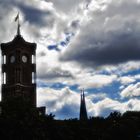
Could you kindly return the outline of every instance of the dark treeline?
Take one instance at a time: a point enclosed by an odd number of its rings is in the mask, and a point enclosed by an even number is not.
[[[7,104],[6,108],[8,108],[7,112],[0,116],[0,139],[9,140],[17,140],[15,139],[22,140],[76,140],[139,140],[140,138],[140,112],[126,112],[123,114],[118,113],[120,112],[112,112],[107,118],[99,117],[90,117],[89,120],[85,121],[81,121],[77,119],[61,120],[55,120],[55,116],[51,114],[43,116],[39,116],[36,110],[29,108],[27,104],[22,105],[24,104],[19,103],[17,106],[17,103],[13,105],[9,104]],[[20,104],[22,106],[22,110],[20,106]]]
[[[112,112],[107,118],[97,117],[91,117],[89,120],[85,121],[80,121],[76,119],[65,120],[61,121],[59,120],[55,120],[53,115],[52,114],[44,116],[31,115],[31,116],[26,115],[26,117],[16,117],[18,116],[7,117],[1,116],[0,119],[0,137],[4,139],[15,139],[24,140],[24,139],[37,140],[88,140],[136,140],[140,139],[140,112],[127,112],[122,115],[121,114],[117,112]]]

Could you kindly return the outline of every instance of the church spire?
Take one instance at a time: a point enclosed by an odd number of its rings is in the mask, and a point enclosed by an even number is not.
[[[19,16],[19,12],[15,18],[15,22],[17,22],[17,35],[20,35],[20,25]]]
[[[84,90],[85,89],[81,90],[81,98],[80,111],[80,120],[87,120],[88,119],[86,107],[85,97]]]

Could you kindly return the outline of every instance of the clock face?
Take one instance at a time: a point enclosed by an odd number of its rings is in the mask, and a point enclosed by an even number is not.
[[[22,60],[25,64],[27,61],[27,56],[23,55],[22,58]]]
[[[10,58],[10,62],[13,63],[15,62],[15,56],[11,56]]]

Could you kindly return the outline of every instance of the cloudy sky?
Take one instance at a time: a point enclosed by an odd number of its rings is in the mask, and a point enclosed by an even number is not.
[[[102,116],[106,117],[110,112],[115,111],[125,112],[127,110],[140,110],[140,40],[140,0],[61,0],[5,0],[0,2],[0,42],[4,42],[11,41],[14,37],[16,33],[16,28],[17,26],[14,20],[18,12],[20,13],[21,33],[26,41],[35,42],[37,43],[37,101],[38,106],[46,105],[46,113],[51,113],[55,114],[57,119],[72,118],[79,118],[80,93],[80,89],[85,88],[87,110],[89,116]]]

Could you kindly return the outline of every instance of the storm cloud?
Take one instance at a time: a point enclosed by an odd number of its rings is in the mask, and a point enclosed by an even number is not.
[[[136,61],[140,60],[140,54],[139,56],[140,48],[140,43],[139,39],[140,33],[140,22],[138,18],[137,19],[138,13],[140,6],[137,1],[135,1],[128,3],[127,1],[123,2],[121,0],[119,4],[114,1],[113,1],[103,6],[106,6],[106,8],[95,9],[95,11],[90,11],[89,13],[90,17],[94,20],[89,20],[87,25],[83,25],[80,32],[70,45],[68,49],[61,54],[60,60],[65,61],[74,61],[84,66],[88,66],[92,67],[94,66],[109,65],[115,65],[126,62],[131,61]],[[124,11],[123,7],[126,6]]]
[[[54,23],[54,21],[55,19],[49,17],[51,17],[53,13],[52,13],[49,11],[45,10],[45,11],[38,8],[32,7],[27,5],[19,4],[18,5],[19,7],[22,12],[24,13],[25,19],[26,20],[30,22],[30,24],[34,24],[40,26],[46,26],[51,24],[49,23],[48,24],[46,23],[50,21],[49,20],[51,20],[50,22],[53,23]],[[44,17],[46,16],[50,18],[47,18],[48,20],[47,22],[46,19]]]

